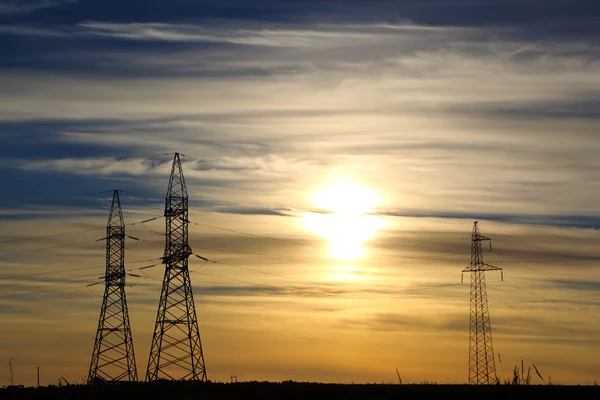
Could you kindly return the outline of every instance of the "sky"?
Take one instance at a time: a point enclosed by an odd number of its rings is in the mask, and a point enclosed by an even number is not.
[[[127,295],[139,376],[145,375],[164,265],[158,264],[164,247],[164,198],[174,151],[181,154],[190,200],[190,244],[194,252],[216,262],[189,261],[208,379],[228,382],[232,373],[241,381],[396,382],[396,368],[405,382],[466,383],[468,378],[469,277],[460,273],[469,264],[471,228],[477,219],[482,234],[492,238],[492,251],[484,245],[484,262],[503,268],[503,282],[498,272],[487,273],[489,303],[498,376],[506,379],[518,363],[535,364],[546,382],[590,384],[600,379],[600,157],[600,30],[600,6],[592,1],[481,1],[187,0],[152,1],[0,0],[0,175],[5,193],[0,198],[0,386],[8,384],[8,360],[12,358],[15,384],[34,385],[39,364],[42,385],[55,384],[61,376],[71,382],[86,381],[103,291],[98,279],[104,272],[105,245],[102,241],[113,189],[120,189],[127,235],[126,267],[131,273]]]

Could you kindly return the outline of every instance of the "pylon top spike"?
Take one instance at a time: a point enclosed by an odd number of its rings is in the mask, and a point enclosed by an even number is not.
[[[176,198],[182,199],[187,198],[187,191],[181,163],[179,153],[175,153],[173,161],[171,173],[166,197],[167,199],[166,206],[168,207],[171,198]]]
[[[109,218],[107,226],[109,227],[114,226],[124,227],[124,223],[121,206],[119,194],[119,190],[114,190],[113,197],[109,214]]]

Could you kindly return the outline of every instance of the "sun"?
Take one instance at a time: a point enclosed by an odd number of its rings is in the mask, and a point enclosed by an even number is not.
[[[362,244],[378,234],[378,230],[386,226],[386,222],[380,218],[370,214],[377,206],[381,204],[381,200],[375,191],[348,181],[335,183],[316,192],[312,197],[312,203],[319,208],[319,212],[307,213],[304,219],[304,224],[307,229],[329,241],[330,249],[330,257],[337,260],[346,261],[356,260],[365,256],[367,252]]]
[[[317,206],[325,210],[339,214],[350,215],[356,215],[363,214],[370,211],[381,203],[381,200],[373,190],[348,181],[342,181],[331,185],[316,192],[312,198],[312,202]]]

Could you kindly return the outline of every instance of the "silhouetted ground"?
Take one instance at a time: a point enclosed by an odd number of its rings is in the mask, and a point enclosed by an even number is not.
[[[274,399],[370,399],[374,400],[393,399],[440,399],[452,397],[464,399],[478,398],[483,400],[498,399],[526,399],[556,397],[571,399],[600,399],[600,386],[571,386],[549,385],[514,386],[508,385],[481,386],[428,384],[424,385],[360,384],[353,385],[286,382],[279,383],[259,382],[249,382],[228,384],[222,383],[174,382],[158,382],[156,383],[130,383],[126,384],[87,386],[83,385],[55,386],[36,388],[14,388],[0,389],[0,399],[80,399],[84,400],[99,399],[139,398],[144,400],[161,399],[209,399]]]

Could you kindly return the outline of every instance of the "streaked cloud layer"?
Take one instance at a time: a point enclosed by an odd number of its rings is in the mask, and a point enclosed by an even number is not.
[[[1,319],[15,329],[1,331],[0,357],[21,357],[32,375],[36,361],[28,343],[35,342],[56,375],[78,379],[85,374],[100,300],[82,287],[102,274],[103,247],[92,240],[100,238],[108,205],[103,190],[122,189],[129,223],[160,215],[171,159],[165,152],[182,151],[194,221],[225,229],[308,243],[313,247],[194,226],[192,247],[216,260],[251,270],[210,263],[193,276],[211,380],[227,380],[232,370],[242,379],[284,379],[336,381],[392,381],[397,367],[411,381],[463,382],[466,378],[467,287],[455,285],[468,257],[471,220],[479,219],[486,234],[496,239],[489,261],[507,269],[506,283],[489,283],[496,348],[508,363],[528,359],[562,382],[594,382],[599,363],[587,355],[598,350],[598,232],[600,217],[599,151],[600,57],[596,24],[600,22],[597,7],[586,2],[544,2],[544,8],[520,2],[350,2],[310,1],[255,2],[178,0],[153,4],[132,1],[116,13],[115,2],[0,2],[0,41],[7,50],[0,61],[0,136],[0,175],[8,192],[0,201],[1,241],[95,228],[95,233],[2,244],[0,263],[3,286]],[[303,227],[303,214],[318,211],[309,199],[317,189],[348,178],[377,192],[384,202],[372,213],[390,224],[369,242],[369,256],[355,265],[339,265],[327,258],[326,243]],[[144,372],[161,276],[159,265],[131,289],[131,311],[139,367]],[[161,220],[127,229],[144,240],[129,250],[127,260],[144,260],[161,256]],[[73,289],[58,296],[60,291],[34,293],[31,288],[42,284]],[[64,273],[64,280],[45,273],[79,266],[100,268]],[[38,322],[46,326],[47,338],[24,333]],[[35,252],[30,250],[85,241],[93,243]],[[435,337],[436,349],[429,348],[422,335]]]

